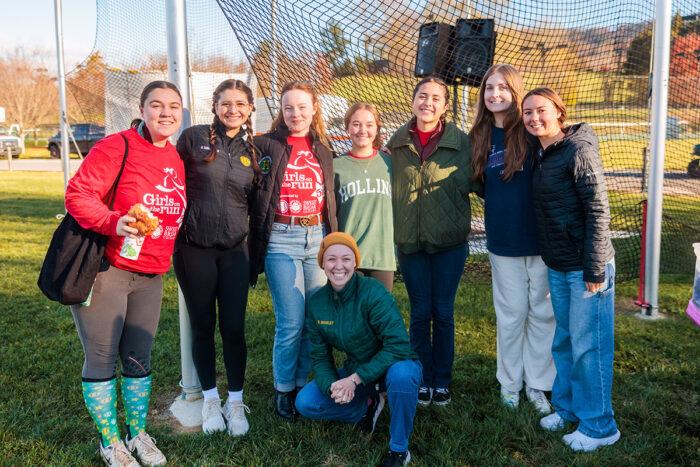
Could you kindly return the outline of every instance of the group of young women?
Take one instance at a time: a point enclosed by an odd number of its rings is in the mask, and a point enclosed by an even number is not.
[[[586,123],[568,126],[563,100],[550,88],[537,88],[523,96],[523,84],[516,68],[497,64],[487,72],[480,89],[476,119],[469,136],[445,118],[450,99],[448,87],[440,78],[428,77],[416,84],[412,99],[413,117],[382,146],[382,121],[374,106],[360,101],[349,108],[343,120],[353,147],[335,159],[327,140],[319,97],[311,82],[289,82],[282,87],[280,111],[267,134],[252,136],[253,93],[242,81],[226,80],[215,89],[212,101],[213,123],[185,129],[174,148],[167,140],[178,132],[183,107],[177,87],[159,80],[144,88],[139,107],[142,118],[133,122],[131,129],[105,138],[93,148],[68,186],[65,206],[81,225],[108,236],[107,250],[89,302],[71,307],[86,358],[82,375],[84,400],[101,434],[100,451],[108,465],[138,466],[133,453],[145,464],[161,465],[167,461],[145,429],[151,382],[150,351],[160,312],[162,280],[172,252],[175,272],[185,298],[193,332],[193,359],[204,392],[202,431],[244,435],[249,429],[243,395],[246,364],[245,315],[249,287],[265,271],[276,319],[272,362],[275,412],[290,422],[298,416],[348,421],[370,435],[386,402],[391,410],[390,449],[382,465],[405,465],[410,459],[408,443],[417,404],[449,405],[454,353],[454,304],[468,249],[471,220],[470,192],[484,197],[487,246],[492,269],[494,306],[497,319],[497,375],[504,405],[517,407],[524,382],[528,399],[545,416],[539,423],[548,430],[564,429],[566,422],[579,423],[576,430],[562,438],[572,449],[589,451],[619,439],[611,405],[613,346],[614,253],[609,234],[609,211],[597,139]],[[140,202],[160,220],[156,232],[138,238],[127,211]],[[218,309],[228,393],[224,406],[217,390],[214,336]],[[410,302],[409,334],[391,292],[397,257]],[[117,426],[116,362],[120,360],[127,429],[124,443]],[[113,211],[103,203],[122,165]],[[333,348],[348,355],[341,369],[334,365]],[[136,258],[124,253],[129,242],[141,246]],[[551,389],[554,412],[544,394]]]

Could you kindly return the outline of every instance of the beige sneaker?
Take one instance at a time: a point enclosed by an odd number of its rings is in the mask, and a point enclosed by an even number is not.
[[[528,387],[526,389],[526,394],[528,399],[536,408],[541,414],[545,415],[551,413],[552,408],[543,391]]]
[[[245,415],[246,412],[250,414],[250,410],[246,405],[239,401],[238,402],[228,399],[223,408],[223,414],[227,421],[227,429],[230,436],[241,436],[246,434],[249,429],[249,424]]]
[[[222,412],[221,402],[219,398],[205,400],[203,403],[202,410],[202,431],[207,434],[211,434],[218,431],[222,431],[226,430],[226,424]]]
[[[142,432],[132,439],[126,438],[126,444],[128,448],[132,453],[135,452],[139,459],[144,465],[153,466],[163,465],[167,462],[166,458],[160,450],[155,446],[156,440],[150,436],[146,432]]]
[[[509,391],[501,385],[501,402],[506,406],[513,409],[518,407],[520,399],[519,391]]]
[[[106,447],[102,445],[102,442],[99,443],[100,453],[106,465],[112,467],[139,467],[140,465],[132,456],[130,452],[125,446],[123,441],[119,440]]]

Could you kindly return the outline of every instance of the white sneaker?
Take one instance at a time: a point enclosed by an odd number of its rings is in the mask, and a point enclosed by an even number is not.
[[[246,412],[250,414],[250,409],[240,401],[233,401],[228,398],[223,408],[223,414],[227,421],[227,429],[230,436],[241,436],[246,434],[249,429],[249,424],[245,415]]]
[[[223,417],[220,399],[216,398],[217,399],[209,399],[204,401],[202,409],[202,431],[207,434],[211,434],[218,431],[222,431],[226,430],[226,424]]]
[[[501,387],[501,399],[503,404],[511,408],[517,408],[519,404],[519,391],[510,391],[506,390],[502,385]]]
[[[135,452],[142,464],[152,466],[164,465],[167,461],[166,458],[160,450],[155,446],[156,440],[150,436],[146,432],[142,432],[132,439],[126,438],[126,445],[131,452]]]
[[[620,439],[621,435],[619,430],[613,435],[603,438],[591,438],[577,430],[572,433],[563,436],[563,440],[569,447],[575,451],[583,451],[588,452],[593,451],[602,446],[612,445]]]
[[[102,445],[101,440],[99,443],[100,453],[106,465],[112,467],[139,467],[140,465],[134,458],[126,447],[123,441],[119,440],[106,447]]]
[[[564,428],[565,420],[556,412],[542,418],[540,421],[540,426],[547,430],[552,431],[556,431]]]
[[[526,389],[526,395],[528,399],[536,408],[541,414],[548,414],[553,410],[546,396],[543,391],[528,387]]]

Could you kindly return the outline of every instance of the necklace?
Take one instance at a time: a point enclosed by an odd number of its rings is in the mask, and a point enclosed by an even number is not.
[[[375,151],[371,156],[367,157],[359,157],[354,155],[350,152],[347,152],[355,159],[362,169],[364,174],[367,174],[368,168],[372,161],[375,157],[377,155],[377,151]],[[360,161],[365,161],[363,165]]]

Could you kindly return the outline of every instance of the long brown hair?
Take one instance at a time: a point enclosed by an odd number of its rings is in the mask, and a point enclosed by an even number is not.
[[[350,107],[345,114],[344,119],[345,128],[347,131],[351,123],[351,119],[354,113],[359,110],[366,110],[372,114],[375,120],[377,132],[372,144],[373,148],[376,149],[380,148],[382,144],[382,138],[381,131],[383,127],[379,114],[375,106],[366,102],[357,102]]]
[[[253,133],[251,115],[255,110],[253,94],[251,89],[242,81],[233,79],[229,79],[220,83],[215,89],[212,96],[212,111],[214,118],[210,126],[210,151],[206,158],[202,159],[205,163],[212,163],[218,156],[218,151],[216,147],[216,132],[217,126],[222,125],[218,117],[216,110],[216,105],[222,93],[227,90],[238,90],[244,93],[248,102],[252,107],[251,113],[248,116],[241,129],[246,131],[245,140],[250,150],[253,169],[256,177],[258,177],[262,174],[257,159],[255,149],[253,142]]]
[[[495,116],[485,106],[484,94],[488,78],[497,73],[501,74],[509,87],[512,95],[512,102],[505,115],[504,124],[505,137],[504,142],[506,148],[502,180],[509,181],[517,171],[521,170],[527,156],[527,140],[522,119],[521,105],[524,91],[522,79],[517,69],[507,64],[495,64],[487,70],[480,87],[475,121],[470,133],[470,137],[473,149],[472,166],[474,180],[483,180],[485,169],[491,146],[492,128],[495,123]]]
[[[445,99],[446,111],[440,115],[440,121],[443,126],[446,124],[446,114],[449,107],[449,103],[450,95],[448,87],[446,83],[440,78],[436,76],[431,75],[423,78],[422,80],[417,83],[413,90],[412,97],[412,101],[413,101],[421,86],[424,84],[432,82],[438,84],[443,88],[444,94]]]
[[[560,117],[558,118],[559,126],[565,132],[567,128],[566,122],[567,114],[567,109],[565,103],[556,91],[548,87],[539,87],[530,91],[524,96],[523,103],[529,97],[535,95],[543,97],[551,101],[556,110],[560,113]]]
[[[323,121],[321,103],[317,92],[311,81],[295,81],[285,83],[281,90],[280,99],[280,110],[272,123],[269,131],[273,132],[280,127],[287,128],[284,119],[282,107],[282,101],[284,94],[292,90],[300,90],[305,92],[311,96],[315,112],[312,119],[311,125],[311,129],[320,142],[330,149],[330,146],[327,138],[324,120]]]
[[[179,97],[182,103],[182,97],[180,92],[176,85],[167,81],[158,80],[148,83],[144,88],[140,96],[139,106],[143,108],[148,97],[151,92],[155,89],[169,89],[174,91]],[[138,127],[143,120],[140,118],[136,118],[131,121],[130,128],[134,128]]]

